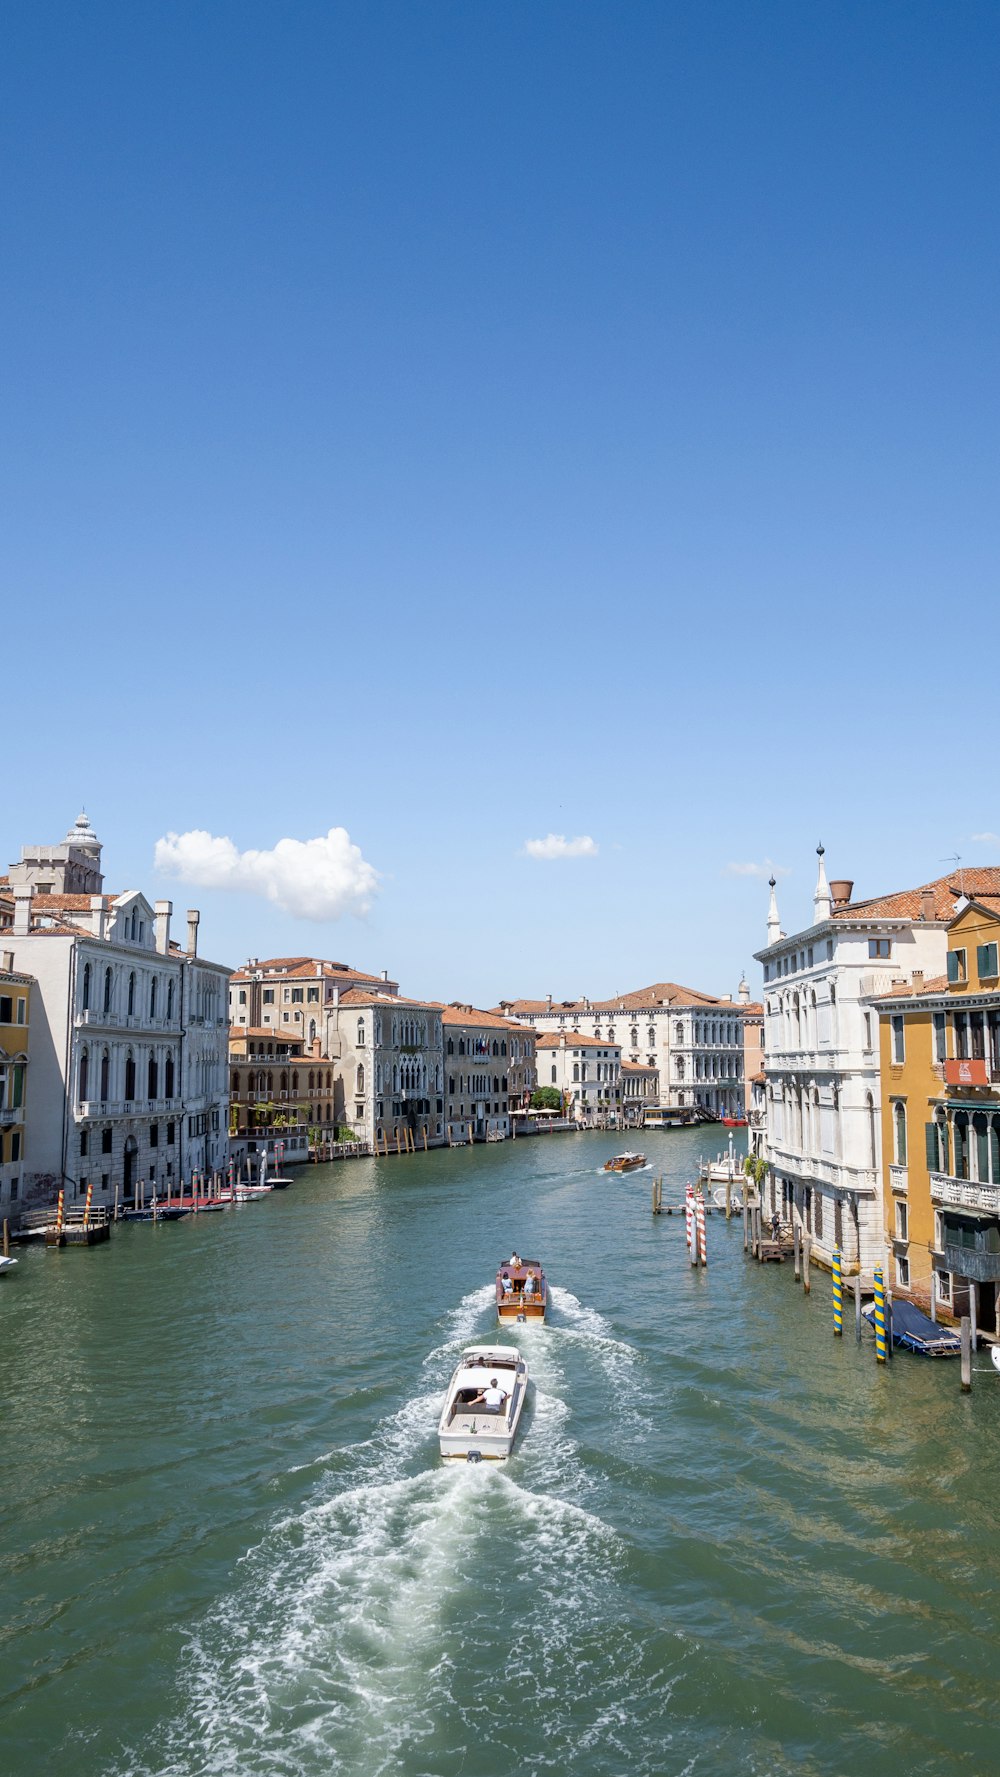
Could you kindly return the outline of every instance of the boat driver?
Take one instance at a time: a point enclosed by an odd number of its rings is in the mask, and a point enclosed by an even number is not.
[[[493,1413],[499,1413],[508,1396],[507,1392],[499,1386],[496,1377],[492,1377],[488,1386],[479,1393],[470,1405],[474,1406],[482,1404],[487,1411]]]

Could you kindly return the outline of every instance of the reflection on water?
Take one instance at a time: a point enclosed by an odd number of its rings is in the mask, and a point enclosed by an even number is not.
[[[29,1254],[0,1296],[11,1355],[3,1380],[3,1740],[15,1770],[167,1777],[412,1773],[414,1777],[492,1777],[510,1763],[526,1774],[841,1773],[873,1757],[921,1774],[989,1769],[1000,1618],[992,1525],[999,1403],[986,1382],[963,1399],[952,1366],[903,1359],[878,1372],[869,1345],[832,1341],[825,1280],[806,1299],[785,1268],[749,1265],[738,1225],[710,1217],[708,1271],[691,1272],[680,1217],[651,1217],[649,1181],[599,1173],[615,1139],[592,1134],[317,1169],[250,1213],[118,1232],[110,1247],[72,1254]],[[462,1345],[495,1330],[493,1274],[512,1244],[541,1256],[551,1289],[549,1322],[503,1328],[526,1354],[532,1385],[518,1446],[509,1464],[441,1465],[434,1436],[442,1392]],[[695,1170],[697,1131],[644,1136],[651,1167],[676,1199]]]

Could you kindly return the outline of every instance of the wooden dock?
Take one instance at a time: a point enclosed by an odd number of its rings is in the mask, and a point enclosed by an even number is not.
[[[91,1246],[105,1242],[110,1238],[111,1220],[107,1206],[91,1206],[89,1213],[82,1204],[65,1209],[61,1222],[53,1205],[45,1209],[25,1212],[19,1232],[22,1237],[43,1239],[46,1247]]]

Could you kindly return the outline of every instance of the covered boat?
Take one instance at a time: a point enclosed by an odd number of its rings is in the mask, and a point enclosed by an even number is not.
[[[448,1386],[438,1428],[441,1457],[475,1461],[482,1459],[503,1460],[511,1455],[525,1401],[528,1377],[526,1362],[515,1347],[483,1345],[465,1350]]]
[[[544,1320],[547,1306],[547,1285],[540,1261],[513,1257],[510,1262],[501,1266],[496,1274],[496,1303],[498,1320],[532,1321]]]
[[[961,1344],[959,1336],[951,1330],[933,1321],[911,1302],[897,1299],[891,1302],[892,1345],[908,1349],[921,1355],[936,1356],[960,1356]],[[871,1325],[874,1320],[874,1305],[870,1304],[861,1311]]]
[[[639,1153],[628,1151],[609,1158],[603,1169],[605,1172],[622,1174],[634,1171],[646,1165],[646,1155]]]

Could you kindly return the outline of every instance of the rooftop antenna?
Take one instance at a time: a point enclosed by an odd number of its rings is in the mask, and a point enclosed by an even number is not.
[[[951,862],[957,867],[958,871],[960,887],[960,894],[965,898],[964,879],[964,871],[962,867],[962,860],[960,854],[956,853],[940,860],[946,862]]]

